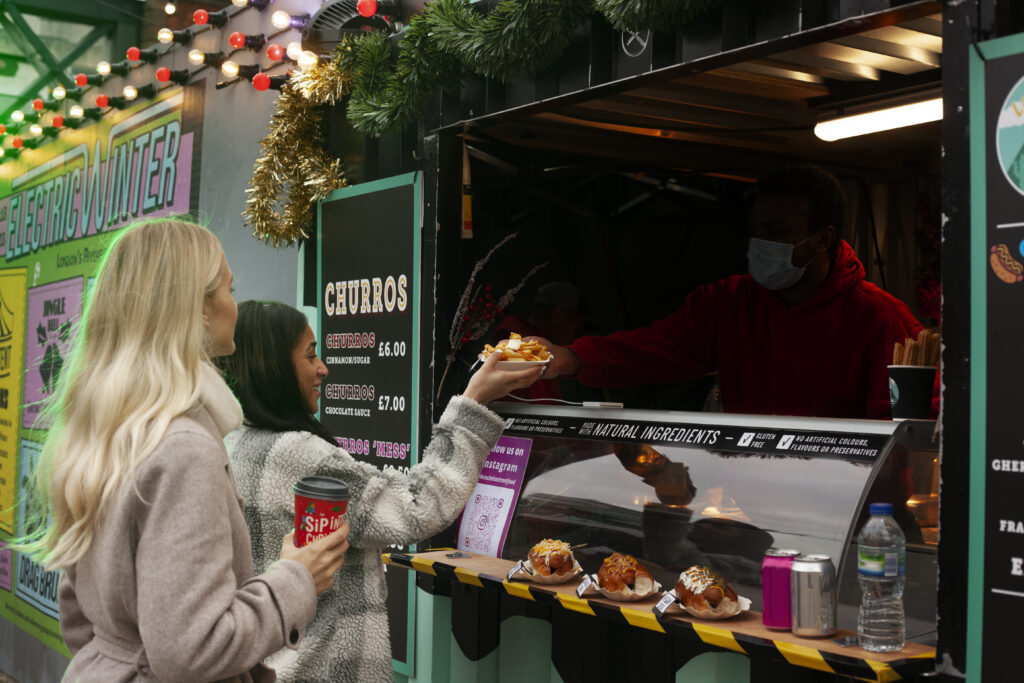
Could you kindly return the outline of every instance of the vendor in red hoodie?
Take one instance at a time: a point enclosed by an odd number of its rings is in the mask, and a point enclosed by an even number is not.
[[[542,339],[554,356],[543,377],[574,376],[586,386],[619,387],[672,382],[717,373],[723,407],[726,412],[831,417],[889,419],[890,405],[887,370],[895,343],[918,335],[922,327],[904,304],[865,279],[865,270],[850,245],[840,238],[844,207],[842,188],[831,174],[813,165],[782,167],[759,181],[751,219],[752,236],[748,248],[749,275],[727,277],[693,291],[678,311],[644,328],[581,338],[564,348]]]

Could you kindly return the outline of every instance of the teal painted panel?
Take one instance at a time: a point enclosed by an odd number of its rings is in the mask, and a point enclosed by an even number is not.
[[[737,653],[721,652],[707,652],[693,658],[677,672],[675,679],[677,683],[692,683],[696,681],[703,683],[749,683],[750,677],[750,661],[748,657]]]
[[[550,623],[539,619],[533,619],[523,616],[515,616],[507,619],[502,623],[498,653],[500,666],[498,683],[535,683],[549,680],[554,669],[551,663],[551,649],[552,629]]]

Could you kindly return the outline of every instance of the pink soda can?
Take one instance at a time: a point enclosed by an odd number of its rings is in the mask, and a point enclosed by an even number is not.
[[[801,552],[794,549],[779,549],[771,548],[765,552],[761,567],[763,604],[762,621],[765,627],[774,630],[791,630],[792,621],[791,608],[791,592],[790,575],[794,559]]]

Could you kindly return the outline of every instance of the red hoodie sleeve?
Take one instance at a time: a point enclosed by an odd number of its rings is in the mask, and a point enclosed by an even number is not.
[[[692,292],[678,311],[644,328],[616,332],[606,336],[584,336],[568,347],[579,357],[580,368],[576,378],[584,385],[596,387],[622,387],[649,384],[671,383],[713,373],[717,370],[714,292],[710,287],[704,287]]]

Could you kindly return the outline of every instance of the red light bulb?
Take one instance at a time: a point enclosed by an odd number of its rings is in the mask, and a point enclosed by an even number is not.
[[[170,80],[171,72],[168,67],[161,67],[156,70],[155,74],[157,81],[162,82],[166,82]]]
[[[0,125],[0,135],[5,135],[7,130],[5,125],[1,124]]]
[[[366,18],[372,17],[377,13],[378,5],[376,0],[358,0],[357,5],[357,10],[360,15]]]
[[[40,98],[35,98],[32,103],[33,107],[36,111],[41,111],[44,109],[45,105],[44,101]]]
[[[285,49],[281,45],[277,44],[271,44],[267,49],[266,53],[269,58],[276,61],[282,60],[285,54]]]
[[[104,94],[101,94],[97,96],[95,101],[97,106],[101,108],[106,108],[109,104],[109,100],[108,96]]]
[[[259,91],[266,91],[270,86],[270,76],[262,71],[253,76],[252,83],[254,88]]]
[[[19,136],[20,137],[15,137],[12,141],[12,147],[20,149],[23,145],[23,141],[21,137]]]
[[[131,61],[136,61],[140,60],[141,56],[141,51],[139,47],[134,46],[127,49],[126,54],[127,58]]]
[[[196,9],[192,16],[194,23],[200,25],[204,25],[208,23],[209,19],[209,14],[207,10],[201,9]]]
[[[64,126],[64,120],[62,116],[58,115],[53,117],[51,122],[53,126],[58,128]]]
[[[81,87],[85,87],[88,83],[88,79],[87,75],[83,73],[80,73],[75,76],[75,82],[77,86]]]
[[[245,34],[240,31],[237,31],[230,34],[229,39],[229,44],[236,49],[240,49],[245,47]]]

